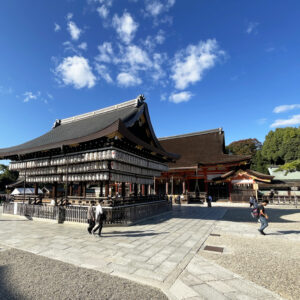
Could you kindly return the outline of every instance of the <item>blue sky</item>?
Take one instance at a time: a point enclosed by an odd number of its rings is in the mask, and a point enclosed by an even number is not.
[[[300,126],[299,74],[300,60],[300,1],[280,1],[148,0],[76,0],[23,1],[11,0],[0,2],[0,92],[1,114],[0,148],[12,146],[36,137],[48,131],[55,120],[94,110],[135,98],[139,93],[146,96],[154,129],[158,137],[223,127],[227,144],[236,140],[248,138],[257,138],[262,142],[269,130],[282,126]]]

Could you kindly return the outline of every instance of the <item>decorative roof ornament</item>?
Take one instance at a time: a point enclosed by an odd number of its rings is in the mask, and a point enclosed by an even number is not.
[[[56,119],[56,120],[53,125],[52,129],[53,129],[61,125],[61,120],[60,119]]]
[[[140,106],[145,100],[146,99],[144,95],[142,94],[140,94],[136,99],[136,107]]]

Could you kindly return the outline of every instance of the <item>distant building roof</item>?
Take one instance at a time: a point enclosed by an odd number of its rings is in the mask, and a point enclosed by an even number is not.
[[[172,168],[195,167],[199,165],[219,164],[228,163],[248,161],[250,160],[251,156],[237,155],[231,155],[225,154],[224,131],[220,128],[215,129],[174,136],[159,138],[159,142],[166,151],[179,154],[181,157],[174,163],[169,163],[169,167]]]
[[[299,180],[300,182],[300,171],[291,172],[279,171],[276,172],[277,169],[278,171],[278,166],[271,166],[273,167],[269,167],[268,170],[271,175],[274,176],[274,180],[288,181],[293,180]]]

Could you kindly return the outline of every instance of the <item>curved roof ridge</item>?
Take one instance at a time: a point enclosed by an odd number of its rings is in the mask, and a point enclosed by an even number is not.
[[[223,132],[223,128],[220,127],[220,128],[213,129],[202,131],[195,132],[184,134],[172,136],[170,136],[158,138],[159,142],[161,140],[165,140],[172,139],[188,137],[193,136],[202,135],[212,133],[217,133],[217,132],[221,133]]]
[[[138,96],[137,98],[114,105],[97,110],[90,112],[78,115],[60,120],[60,125],[62,125],[74,122],[80,120],[95,116],[101,114],[105,113],[119,109],[131,106],[138,107],[144,100],[145,99],[140,97],[142,96]]]

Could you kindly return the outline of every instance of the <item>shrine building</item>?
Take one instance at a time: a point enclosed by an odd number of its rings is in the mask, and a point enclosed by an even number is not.
[[[161,176],[156,178],[156,187],[157,193],[172,195],[173,200],[180,197],[182,202],[189,202],[198,201],[205,197],[207,194],[211,195],[214,201],[220,200],[241,202],[244,201],[249,201],[249,196],[257,194],[257,182],[270,182],[274,177],[249,170],[251,156],[225,154],[225,144],[224,131],[220,128],[211,130],[197,132],[181,135],[159,138],[159,142],[166,151],[179,154],[180,158],[176,162],[170,161],[168,164],[170,170],[162,172]]]
[[[152,127],[147,105],[142,95],[136,99],[84,114],[56,121],[52,129],[43,135],[20,145],[0,150],[0,159],[11,160],[9,168],[19,172],[19,178],[23,180],[24,186],[33,185],[37,195],[38,187],[46,184],[51,187],[49,196],[42,202],[49,202],[52,198],[59,204],[88,204],[90,200],[87,196],[87,191],[90,187],[94,187],[94,198],[116,199],[112,202],[122,199],[139,196],[141,198],[154,194],[154,177],[160,177],[161,172],[167,172],[169,163],[174,162],[179,156],[165,151],[156,137]],[[57,190],[65,190],[64,197],[60,198]]]

